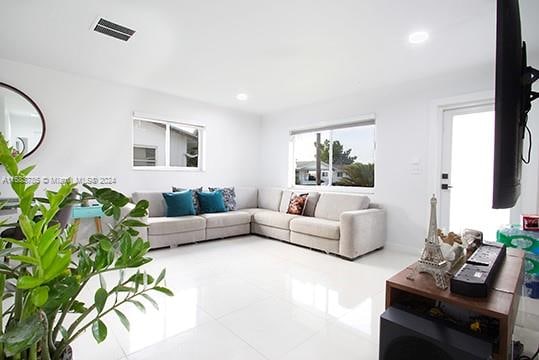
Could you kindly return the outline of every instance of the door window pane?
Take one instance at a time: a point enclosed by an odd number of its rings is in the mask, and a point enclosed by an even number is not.
[[[452,120],[451,169],[450,181],[452,188],[448,190],[450,195],[449,226],[451,231],[460,232],[466,228],[477,229],[483,231],[486,241],[495,239],[497,229],[510,222],[510,209],[492,209],[494,142],[494,111],[455,115]]]

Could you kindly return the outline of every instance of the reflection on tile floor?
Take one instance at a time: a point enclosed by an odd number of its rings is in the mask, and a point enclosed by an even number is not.
[[[157,295],[159,311],[148,305],[146,313],[142,313],[130,304],[122,309],[131,321],[131,332],[127,331],[115,317],[106,318],[110,337],[97,347],[89,331],[74,343],[75,359],[123,360],[214,359],[310,359],[378,359],[379,316],[384,308],[384,292],[385,280],[415,260],[414,256],[387,250],[377,251],[352,262],[254,235],[154,251],[149,254],[155,260],[147,266],[148,272],[157,274],[163,266],[167,268],[167,286],[177,294],[173,298]],[[528,349],[537,346],[537,331],[522,329],[521,333]],[[536,308],[536,304],[531,302],[523,305],[529,312]],[[93,288],[84,295],[93,298]],[[114,282],[114,275],[110,275],[110,282]]]

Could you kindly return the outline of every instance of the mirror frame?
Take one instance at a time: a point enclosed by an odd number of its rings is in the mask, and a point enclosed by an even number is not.
[[[46,125],[44,115],[39,107],[30,97],[20,90],[8,84],[4,83],[0,81],[0,86],[11,90],[24,98],[32,105],[39,114],[42,125],[43,130],[39,141],[35,147],[29,152],[22,157],[26,158],[35,152],[42,144],[45,137],[46,131]]]

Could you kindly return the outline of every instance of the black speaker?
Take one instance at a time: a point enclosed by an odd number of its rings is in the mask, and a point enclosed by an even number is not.
[[[492,344],[487,341],[448,327],[443,324],[391,307],[386,310],[381,316],[380,327],[379,360],[467,360],[491,359],[492,350]]]

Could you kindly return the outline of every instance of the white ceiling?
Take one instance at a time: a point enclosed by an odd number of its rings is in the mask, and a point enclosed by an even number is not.
[[[493,61],[495,42],[495,0],[198,0],[0,0],[0,57],[13,60],[151,89],[225,106],[260,113],[311,103],[375,87],[385,86]],[[539,0],[521,0],[524,33],[531,49],[539,49]],[[99,15],[138,31],[127,44],[88,30]],[[423,45],[412,45],[407,42],[408,33],[417,30],[430,31],[430,39]],[[234,96],[244,91],[250,95],[248,102],[239,102]]]

